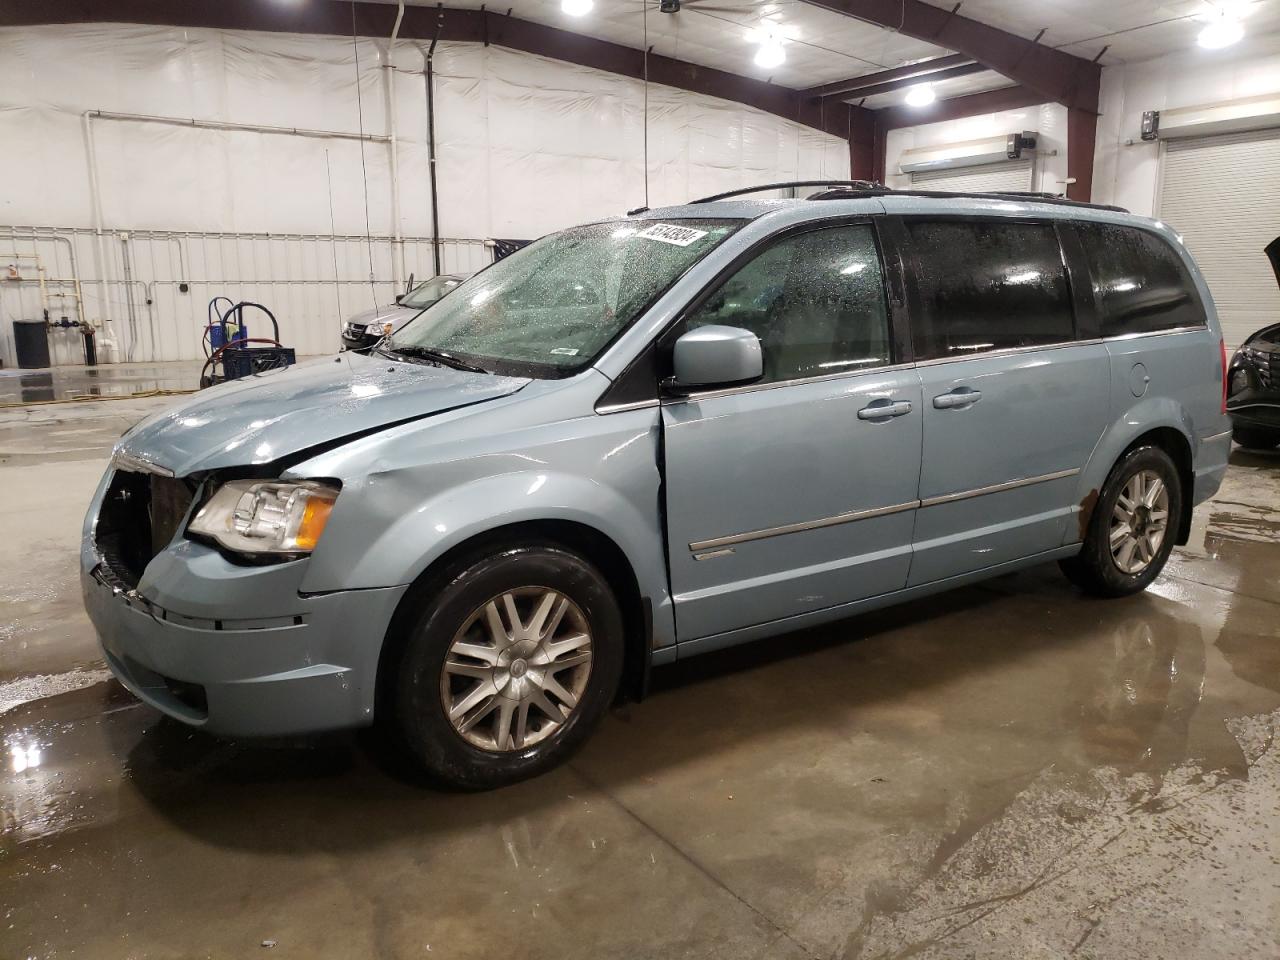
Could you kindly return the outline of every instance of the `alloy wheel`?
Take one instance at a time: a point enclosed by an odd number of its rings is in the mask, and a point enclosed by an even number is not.
[[[1169,513],[1169,494],[1165,483],[1154,470],[1141,470],[1133,475],[1124,486],[1113,509],[1110,527],[1110,548],[1112,557],[1118,569],[1129,575],[1139,574],[1151,564],[1159,552],[1167,532]]]
[[[470,744],[486,751],[504,752],[524,749],[551,736],[567,722],[586,691],[592,663],[592,638],[587,620],[581,609],[566,596],[551,588],[531,586],[506,591],[477,608],[457,631],[447,651],[441,678],[441,694],[445,712],[455,731]]]

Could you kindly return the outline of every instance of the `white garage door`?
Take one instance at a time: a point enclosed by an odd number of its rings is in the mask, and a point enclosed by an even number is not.
[[[1032,191],[1032,160],[1025,159],[1016,161],[942,170],[917,172],[911,174],[912,187],[919,189],[964,192]]]
[[[1280,292],[1263,248],[1280,234],[1280,129],[1164,142],[1158,216],[1184,237],[1186,245],[1202,269],[1216,303],[1228,347],[1234,348],[1259,327],[1280,321]]]

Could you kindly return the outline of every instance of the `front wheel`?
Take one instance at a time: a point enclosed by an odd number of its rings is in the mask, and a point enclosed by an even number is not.
[[[408,634],[396,684],[396,709],[399,729],[408,750],[434,780],[462,789],[488,789],[534,776],[562,762],[594,729],[617,690],[623,662],[623,628],[620,610],[607,581],[593,565],[576,554],[552,544],[525,544],[485,555],[475,555],[453,566],[432,589]]]
[[[1097,596],[1116,597],[1136,593],[1146,588],[1159,573],[1173,550],[1184,496],[1177,468],[1164,450],[1153,446],[1143,446],[1128,452],[1113,469],[1102,489],[1089,522],[1081,551],[1077,556],[1061,561],[1063,572],[1080,588]]]

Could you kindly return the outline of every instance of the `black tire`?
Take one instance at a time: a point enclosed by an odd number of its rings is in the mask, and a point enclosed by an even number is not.
[[[1127,452],[1112,470],[1100,493],[1091,516],[1080,554],[1059,562],[1061,569],[1072,582],[1086,592],[1100,597],[1121,597],[1142,591],[1157,577],[1171,553],[1178,536],[1184,494],[1182,482],[1176,466],[1165,451],[1155,446],[1141,446]],[[1121,569],[1110,548],[1111,522],[1118,501],[1126,486],[1135,475],[1144,470],[1154,472],[1164,484],[1168,494],[1168,516],[1163,538],[1157,552],[1140,572],[1128,573]]]
[[[548,543],[525,543],[462,558],[426,587],[417,612],[408,619],[403,649],[387,688],[392,693],[397,731],[408,754],[433,782],[455,789],[476,790],[495,788],[536,776],[563,762],[581,745],[598,724],[618,689],[624,658],[624,630],[619,606],[606,579],[590,562],[570,550]],[[585,685],[567,719],[543,739],[519,749],[509,740],[507,750],[483,749],[466,739],[449,719],[442,686],[446,657],[458,631],[484,606],[508,592],[533,587],[549,590],[569,599],[588,628],[591,654]]]
[[[1263,428],[1238,426],[1233,429],[1233,440],[1242,447],[1251,449],[1270,450],[1280,444],[1280,431]]]

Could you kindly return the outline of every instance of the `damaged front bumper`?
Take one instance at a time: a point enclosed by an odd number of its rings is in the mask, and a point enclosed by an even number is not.
[[[130,588],[88,539],[82,546],[82,589],[86,610],[97,632],[108,665],[121,683],[145,702],[177,720],[223,735],[282,735],[364,726],[373,720],[378,659],[388,625],[406,587],[345,591],[309,597],[298,592],[307,561],[252,567],[234,565],[210,547],[179,540],[153,558],[137,588]]]

